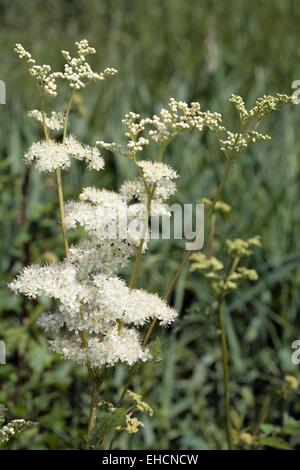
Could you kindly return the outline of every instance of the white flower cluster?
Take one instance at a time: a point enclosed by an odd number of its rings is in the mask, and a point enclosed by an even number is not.
[[[142,249],[146,249],[148,234],[148,220],[145,182],[153,193],[152,213],[162,213],[162,204],[175,190],[175,185],[172,180],[177,178],[177,173],[166,164],[142,160],[139,164],[143,177],[123,185],[123,192],[119,193],[88,187],[83,190],[79,197],[79,201],[71,201],[65,205],[65,221],[68,229],[73,229],[79,226],[85,230],[87,237],[77,245],[70,248],[68,257],[61,263],[43,266],[32,266],[27,268],[10,284],[10,288],[30,298],[45,296],[56,300],[59,304],[56,312],[42,315],[39,321],[39,325],[54,336],[50,344],[52,350],[61,354],[64,358],[87,364],[92,367],[111,366],[120,361],[130,364],[151,358],[149,350],[142,347],[137,328],[155,318],[164,326],[171,324],[176,318],[177,312],[156,295],[142,290],[129,288],[115,273],[130,261],[142,241]],[[77,144],[67,139],[65,148],[73,148],[72,154],[79,155],[80,151],[75,151]],[[82,343],[82,333],[88,337],[87,344]],[[135,193],[138,201],[131,201]]]
[[[109,143],[102,141],[97,141],[96,145],[109,151],[131,158],[135,158],[137,152],[143,151],[143,148],[149,144],[149,139],[139,135],[145,130],[146,125],[152,122],[150,118],[140,119],[140,115],[136,113],[130,112],[127,113],[122,121],[125,127],[125,135],[128,139],[127,147],[123,148],[122,146],[118,145],[114,142]]]
[[[80,41],[75,43],[77,50],[77,57],[72,57],[68,51],[63,50],[62,52],[63,56],[66,61],[64,68],[64,73],[62,74],[62,78],[66,79],[72,89],[78,90],[85,87],[88,82],[100,80],[104,80],[106,77],[115,75],[117,72],[117,70],[113,68],[106,68],[103,72],[99,73],[94,72],[89,64],[86,59],[87,56],[97,53],[96,52],[95,48],[91,47],[86,39]]]
[[[166,143],[173,139],[176,135],[185,130],[196,128],[200,131],[206,126],[213,130],[224,130],[222,123],[222,118],[219,113],[203,112],[201,110],[200,104],[197,102],[192,102],[190,105],[183,101],[177,101],[173,98],[171,98],[167,109],[163,108],[158,115],[154,115],[150,122],[155,129],[148,132],[155,142],[162,144]]]
[[[243,98],[238,95],[232,94],[229,100],[234,106],[238,112],[242,123],[244,124],[248,122],[251,118],[255,117],[259,120],[271,112],[279,110],[283,105],[287,104],[292,103],[292,97],[285,94],[281,94],[277,93],[275,96],[269,95],[265,95],[257,99],[254,107],[247,111]]]
[[[77,56],[73,58],[68,51],[62,50],[63,56],[66,62],[64,66],[64,72],[51,72],[51,66],[47,64],[41,65],[37,65],[35,59],[33,59],[30,53],[20,44],[16,44],[15,51],[21,60],[22,60],[27,64],[30,75],[36,80],[42,92],[47,95],[53,96],[57,96],[57,90],[56,79],[68,80],[71,89],[78,90],[85,87],[87,83],[92,81],[103,80],[107,77],[115,75],[118,71],[113,68],[106,68],[103,72],[99,73],[94,72],[86,59],[88,56],[96,53],[95,48],[91,47],[86,39],[84,39],[75,43],[77,51]]]
[[[78,160],[83,160],[87,162],[89,169],[101,170],[104,166],[104,161],[97,148],[79,143],[72,135],[66,138],[65,144],[52,141],[42,141],[33,143],[26,153],[25,158],[26,163],[35,165],[39,172],[52,172],[59,168],[65,169],[70,167],[72,157]]]
[[[128,139],[127,148],[125,149],[113,142],[109,143],[101,141],[96,142],[97,145],[110,151],[132,158],[136,158],[136,153],[142,151],[149,143],[149,139],[141,134],[145,131],[146,127],[150,128],[148,133],[151,139],[160,145],[162,148],[183,131],[196,128],[201,132],[204,127],[208,127],[212,130],[217,131],[224,131],[225,129],[222,125],[222,118],[221,114],[208,111],[202,112],[199,103],[193,101],[190,105],[183,101],[177,101],[171,97],[167,109],[163,108],[158,115],[154,115],[152,118],[141,118],[139,114],[132,112],[127,113],[122,121],[125,126],[125,135]]]
[[[37,423],[29,421],[27,421],[23,419],[15,419],[5,425],[1,428],[0,429],[0,447],[7,443],[10,439],[19,434],[27,429],[32,427],[36,425]]]
[[[238,133],[233,133],[229,131],[226,131],[226,139],[220,139],[220,149],[226,154],[233,152],[234,154],[240,152],[244,150],[252,143],[257,143],[271,140],[270,136],[266,134],[262,134],[255,131],[249,131],[244,134]]]
[[[24,269],[22,273],[10,284],[10,288],[30,298],[45,296],[59,301],[59,306],[56,314],[43,314],[39,321],[39,325],[46,331],[56,335],[50,343],[51,349],[66,358],[82,363],[87,363],[93,367],[111,366],[120,361],[132,364],[138,361],[144,361],[150,358],[149,350],[141,345],[138,332],[134,327],[143,325],[153,318],[157,318],[162,326],[167,326],[175,320],[177,313],[156,295],[142,290],[128,288],[123,280],[114,275],[109,275],[101,273],[91,275],[86,271],[84,277],[78,275],[77,265],[71,257],[58,264],[45,266],[32,266]],[[80,331],[88,334],[88,346],[83,345],[79,335]]]
[[[149,140],[142,136],[140,138],[139,135],[144,131],[146,124],[151,124],[151,119],[148,118],[144,119],[140,119],[140,115],[136,113],[129,112],[122,121],[125,126],[126,130],[125,135],[129,140],[127,146],[127,148],[129,155],[134,155],[138,152],[143,150],[143,148],[149,144]]]
[[[110,143],[102,141],[96,141],[96,145],[109,151],[115,153],[119,153],[120,155],[124,154],[124,156],[127,156],[127,152],[124,153],[122,146],[117,144],[114,142],[110,142]]]
[[[142,170],[143,176],[149,185],[154,186],[163,186],[172,180],[177,178],[178,174],[171,167],[166,164],[158,162],[146,161],[138,161],[138,165]]]
[[[148,216],[170,216],[170,212],[165,204],[168,199],[176,192],[176,186],[172,179],[177,179],[178,175],[169,165],[163,163],[150,161],[139,161],[138,165],[141,170],[142,176],[135,179],[129,180],[124,182],[120,189],[120,193],[127,198],[128,202],[135,202],[130,207],[131,214],[135,213],[146,220]],[[150,208],[148,203],[149,197],[149,193],[151,193],[151,204]],[[146,213],[150,209],[150,214]]]
[[[63,129],[65,121],[65,113],[61,112],[52,112],[50,117],[44,115],[44,118],[42,112],[38,110],[32,110],[28,112],[28,116],[31,117],[41,124],[45,123],[46,127],[51,130],[55,130],[58,131],[62,129]]]
[[[81,194],[78,201],[72,201],[66,204],[65,209],[65,218],[68,229],[73,229],[77,226],[83,227],[88,235],[89,239],[101,247],[104,254],[108,257],[112,255],[110,262],[114,272],[124,263],[124,260],[129,260],[133,255],[137,246],[143,241],[143,251],[147,246],[147,241],[149,237],[147,214],[142,205],[133,204],[128,206],[127,202],[127,198],[120,194],[111,191],[101,190],[94,188],[85,188]]]
[[[20,44],[16,44],[15,49],[14,49],[18,56],[22,60],[27,64],[30,75],[36,80],[42,92],[48,95],[53,96],[57,95],[57,91],[56,79],[61,75],[51,71],[51,66],[46,64],[41,65],[37,65],[35,59],[33,59],[30,53],[24,49],[24,47]]]

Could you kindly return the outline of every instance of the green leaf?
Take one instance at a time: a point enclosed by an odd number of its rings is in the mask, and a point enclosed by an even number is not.
[[[280,431],[280,427],[272,425],[272,424],[265,423],[260,425],[260,430],[264,435],[268,436],[275,433],[279,433]]]
[[[125,408],[118,408],[113,411],[108,412],[100,421],[98,425],[93,432],[91,437],[88,441],[93,445],[94,445],[103,439],[104,436],[115,430],[120,427],[124,427],[126,424],[126,418],[127,412]]]
[[[281,438],[277,437],[264,437],[260,436],[258,439],[258,443],[262,446],[266,447],[270,447],[276,449],[288,450],[292,450],[292,447],[285,441]]]
[[[299,435],[300,433],[300,420],[297,420],[292,417],[285,414],[284,417],[284,421],[282,429],[283,434],[290,435],[290,436]]]

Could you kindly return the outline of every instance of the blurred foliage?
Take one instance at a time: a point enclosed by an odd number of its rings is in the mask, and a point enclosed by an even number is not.
[[[74,40],[86,37],[97,49],[94,68],[117,67],[120,75],[85,90],[77,107],[71,114],[72,131],[83,141],[94,143],[97,139],[122,141],[122,116],[130,110],[146,115],[152,115],[173,96],[177,99],[199,100],[204,108],[224,113],[225,121],[232,123],[237,118],[227,100],[232,92],[240,94],[251,106],[257,96],[275,92],[292,93],[291,83],[299,78],[300,46],[300,3],[296,0],[254,0],[250,2],[235,0],[147,0],[29,0],[0,0],[1,20],[0,78],[7,83],[7,105],[1,106],[0,145],[1,264],[0,337],[7,345],[7,364],[0,366],[0,401],[8,407],[12,416],[38,421],[39,427],[27,431],[7,446],[14,449],[78,448],[83,440],[88,413],[89,397],[85,370],[48,353],[46,340],[34,321],[48,305],[28,302],[11,295],[5,284],[25,265],[58,259],[63,255],[54,180],[26,168],[22,160],[25,149],[41,135],[25,113],[38,106],[36,93],[23,67],[13,53],[14,43],[20,42],[42,61],[62,66],[61,49],[71,49]],[[297,106],[291,106],[278,115],[270,117],[267,126],[273,141],[258,146],[237,160],[223,196],[234,210],[218,224],[218,240],[261,233],[263,247],[252,262],[259,273],[259,281],[232,294],[227,303],[226,320],[231,358],[231,384],[235,416],[254,433],[259,422],[275,426],[287,426],[286,415],[295,421],[300,418],[299,390],[283,400],[281,391],[286,373],[299,377],[299,367],[291,363],[291,342],[299,337],[300,299],[299,188],[300,166],[297,130],[300,119]],[[119,437],[117,447],[127,449],[190,449],[225,448],[221,394],[222,374],[219,364],[220,351],[215,320],[208,315],[209,293],[199,277],[186,271],[179,280],[172,301],[182,316],[171,330],[161,333],[162,361],[144,366],[134,381],[134,389],[145,397],[154,409],[154,417],[146,419],[144,428],[139,434]],[[190,202],[213,196],[223,165],[223,159],[209,134],[201,138],[195,133],[176,141],[167,151],[167,159],[181,174],[177,202]],[[145,258],[139,284],[163,294],[181,258],[181,243],[156,241]],[[108,156],[106,170],[99,175],[90,173],[79,164],[64,176],[66,199],[76,197],[83,185],[115,188],[134,171],[126,159]],[[128,371],[121,366],[109,374],[102,398],[111,402],[111,393],[116,398]],[[279,432],[265,428],[265,439],[275,439]],[[300,442],[299,425],[298,430],[290,444],[296,447]],[[215,251],[223,248],[220,242]]]

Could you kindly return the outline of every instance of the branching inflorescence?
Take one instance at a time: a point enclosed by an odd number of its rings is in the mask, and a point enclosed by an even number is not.
[[[96,51],[85,39],[75,44],[78,55],[72,57],[68,51],[62,51],[65,62],[63,72],[53,72],[49,65],[39,65],[19,43],[14,50],[25,63],[38,88],[41,101],[41,109],[30,111],[29,116],[39,123],[43,129],[44,139],[31,145],[25,155],[26,164],[31,164],[40,172],[56,172],[58,192],[66,258],[56,264],[26,267],[10,285],[11,289],[32,299],[42,296],[57,300],[57,311],[43,314],[37,323],[51,336],[50,348],[65,358],[87,365],[94,387],[88,427],[90,437],[95,426],[99,397],[99,389],[104,370],[119,363],[137,365],[152,358],[147,345],[155,325],[169,326],[176,318],[177,312],[166,303],[181,271],[191,254],[187,253],[172,281],[164,300],[155,294],[136,288],[141,258],[149,243],[149,218],[153,215],[169,215],[166,203],[176,192],[177,171],[163,161],[167,146],[183,132],[209,130],[215,133],[221,150],[226,156],[227,164],[215,198],[210,202],[207,221],[217,206],[219,197],[236,155],[250,145],[270,139],[267,135],[258,133],[257,129],[263,117],[291,101],[287,95],[265,96],[248,112],[241,97],[233,95],[230,100],[238,111],[242,126],[237,133],[226,129],[218,112],[202,111],[199,103],[170,100],[167,108],[148,118],[141,118],[139,114],[129,112],[123,120],[127,142],[123,145],[98,141],[95,147],[82,144],[67,129],[73,96],[90,82],[101,81],[118,72],[111,67],[100,73],[94,72],[86,59]],[[104,160],[98,148],[127,157],[136,166],[137,178],[123,182],[119,192],[89,187],[83,189],[77,201],[64,202],[61,171],[69,168],[73,159],[84,161],[90,170],[103,170]],[[70,88],[70,95],[64,110],[46,115],[44,98],[58,95],[58,81],[66,81]],[[194,269],[209,267],[217,280],[222,266],[215,258],[207,259],[198,254],[194,261]],[[254,276],[248,269],[240,268],[223,281],[223,288],[230,288],[242,278]],[[85,235],[77,245],[69,247],[67,231],[79,228]],[[139,155],[151,144],[158,146],[156,161],[140,159]],[[115,426],[115,430],[126,429],[135,432],[139,427],[130,415],[126,414],[125,424]],[[119,270],[133,261],[130,285],[118,276]],[[141,339],[139,328],[150,322],[150,327],[145,338]],[[139,411],[147,406],[132,392]],[[123,405],[124,398],[130,383],[130,379],[123,391],[119,405]],[[238,240],[227,246],[229,251],[238,246]],[[109,413],[117,413],[111,403],[108,408]]]

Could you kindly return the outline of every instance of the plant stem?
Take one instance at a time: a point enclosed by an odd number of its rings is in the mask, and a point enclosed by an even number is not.
[[[143,180],[147,196],[147,212],[145,220],[145,224],[143,228],[143,234],[140,241],[139,245],[137,249],[133,268],[129,284],[130,289],[135,287],[140,265],[145,238],[147,230],[149,217],[151,216],[151,205],[155,190],[155,188],[149,189],[147,183]]]
[[[72,91],[67,105],[65,117],[63,132],[62,143],[65,143],[67,132],[69,117],[69,115],[73,98],[74,95]]]
[[[64,203],[64,199],[62,183],[61,169],[59,167],[56,171],[56,176],[58,193],[60,210],[60,214],[62,230],[65,250],[65,255],[68,256],[69,251],[69,247],[67,234],[67,230],[65,220]],[[73,93],[71,93],[67,106],[66,114],[64,124],[62,142],[64,144],[66,139],[70,110],[71,106],[73,97]]]
[[[165,151],[169,143],[169,141],[168,141],[164,142],[164,143],[160,145],[160,148],[159,153],[157,159],[158,162],[162,162],[163,160]]]
[[[95,376],[94,375],[93,386],[92,396],[91,400],[89,417],[88,424],[88,436],[89,438],[95,426],[96,422],[97,409],[98,405],[99,398],[100,384],[101,386],[99,379]]]
[[[229,375],[228,352],[227,339],[226,334],[224,312],[224,301],[222,296],[219,300],[218,311],[221,336],[222,357],[223,375],[224,399],[225,426],[228,449],[231,450],[232,448],[231,425],[230,420],[230,404],[229,381]]]
[[[65,222],[64,205],[64,199],[62,183],[61,169],[59,167],[56,171],[56,177],[58,196],[59,202],[61,223],[63,235],[64,243],[65,255],[68,256],[69,248],[67,235],[67,231]],[[44,95],[41,91],[40,96],[41,103],[42,121],[42,125],[44,133],[45,138],[47,142],[50,142],[50,138],[48,129],[46,123],[45,106],[44,99]],[[68,123],[68,118],[70,110],[73,95],[72,93],[70,99],[68,103],[65,121],[64,125],[63,138],[63,143],[65,141]]]
[[[130,278],[129,287],[133,289],[136,284],[136,282],[140,266],[141,257],[142,255],[142,251],[144,242],[144,238],[142,238],[138,246],[136,253],[134,264],[131,276]]]
[[[96,424],[97,414],[97,409],[99,405],[99,392],[107,370],[106,370],[105,366],[102,370],[94,372],[89,366],[89,373],[92,380],[92,387],[93,385],[92,393],[88,423],[88,432],[87,436],[88,442],[87,446],[89,449],[91,445],[90,441],[91,435],[94,429]]]
[[[211,225],[208,242],[208,258],[212,258],[214,240],[216,231],[216,216],[214,213],[211,218]]]
[[[224,400],[224,404],[225,426],[228,449],[232,449],[231,425],[230,418],[230,402],[229,379],[228,350],[227,341],[225,322],[224,309],[224,293],[219,297],[218,306],[218,312],[221,337],[222,356],[223,376]],[[239,263],[240,259],[239,257],[235,257],[232,262],[227,274],[226,279],[227,281],[236,269]]]
[[[65,255],[68,256],[69,251],[69,247],[67,234],[67,230],[65,220],[64,203],[64,199],[62,183],[61,170],[60,168],[57,168],[56,172],[56,176],[58,195],[59,200],[60,214],[62,230],[64,243]]]
[[[42,126],[45,138],[48,143],[50,140],[48,128],[47,129],[46,123],[45,108],[44,93],[40,91],[41,110],[42,116]]]

